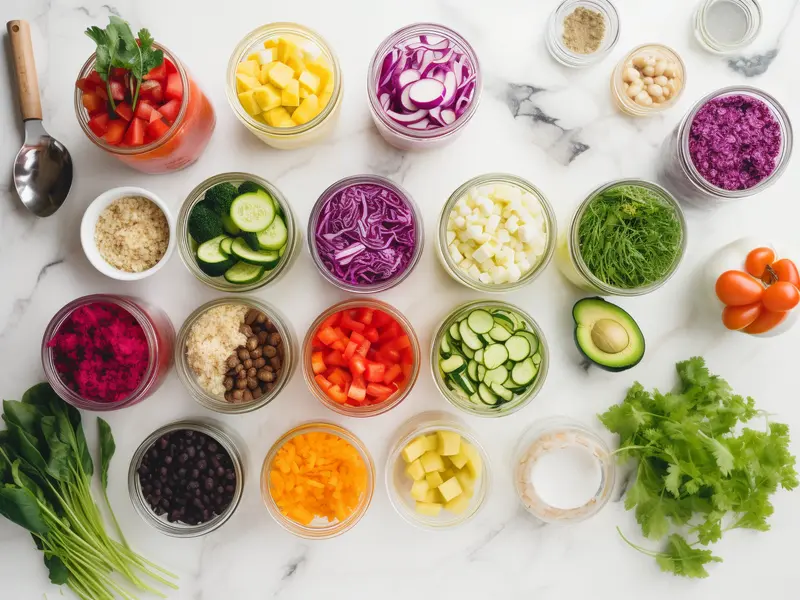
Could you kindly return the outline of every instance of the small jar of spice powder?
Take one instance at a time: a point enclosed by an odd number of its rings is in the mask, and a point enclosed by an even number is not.
[[[792,126],[786,111],[775,98],[756,88],[744,86],[732,86],[715,91],[700,99],[688,112],[662,144],[658,167],[658,181],[679,199],[701,208],[710,209],[729,201],[753,196],[773,184],[785,170],[792,152],[793,140]]]
[[[608,55],[619,39],[620,25],[619,15],[613,3],[609,0],[564,0],[552,13],[547,26],[546,41],[548,49],[555,60],[568,67],[587,67],[597,63]]]
[[[43,336],[41,355],[46,378],[60,397],[77,408],[96,411],[115,410],[136,404],[155,392],[166,377],[172,362],[175,333],[171,322],[162,310],[136,298],[124,296],[96,294],[79,298],[65,305],[50,321]]]

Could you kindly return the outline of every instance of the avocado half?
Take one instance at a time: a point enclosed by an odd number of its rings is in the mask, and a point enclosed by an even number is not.
[[[603,369],[614,372],[619,372],[632,368],[640,362],[645,352],[645,340],[641,330],[635,320],[623,309],[598,297],[580,299],[574,306],[572,312],[575,323],[575,340],[578,348],[585,357]]]

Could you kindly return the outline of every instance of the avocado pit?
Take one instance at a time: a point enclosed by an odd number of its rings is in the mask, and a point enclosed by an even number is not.
[[[606,318],[597,321],[591,329],[591,338],[597,348],[606,353],[611,354],[616,354],[623,351],[629,344],[630,339],[627,331],[619,322]]]

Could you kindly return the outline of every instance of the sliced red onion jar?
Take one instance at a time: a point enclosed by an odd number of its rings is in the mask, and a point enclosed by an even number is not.
[[[456,32],[443,26],[429,23],[418,23],[398,30],[385,39],[375,52],[368,74],[367,86],[372,116],[381,135],[390,144],[404,150],[424,149],[441,146],[452,140],[473,116],[479,103],[482,81],[477,57],[471,46]]]
[[[410,274],[421,256],[424,237],[422,221],[418,208],[407,192],[386,178],[370,175],[360,175],[343,179],[333,184],[321,194],[312,211],[307,233],[310,253],[319,271],[327,280],[343,290],[353,293],[374,293],[386,290],[398,284]]]

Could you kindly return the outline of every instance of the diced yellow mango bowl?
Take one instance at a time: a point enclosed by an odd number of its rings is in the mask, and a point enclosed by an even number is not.
[[[236,116],[253,134],[270,146],[280,149],[294,149],[316,143],[331,133],[338,119],[343,95],[341,70],[337,59],[327,43],[319,34],[297,23],[271,23],[250,32],[238,45],[229,59],[226,84],[226,95]]]
[[[385,472],[387,490],[391,503],[399,515],[411,524],[426,529],[440,530],[459,526],[475,516],[484,503],[490,484],[490,466],[486,452],[473,433],[455,416],[442,412],[426,412],[416,416],[400,427],[397,441],[389,452]]]

